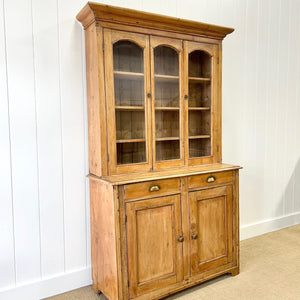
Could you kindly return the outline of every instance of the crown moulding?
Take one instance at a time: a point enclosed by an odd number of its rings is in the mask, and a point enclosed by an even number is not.
[[[155,29],[202,36],[209,37],[216,39],[223,39],[228,34],[232,33],[235,29],[193,21],[156,14],[118,7],[100,4],[98,3],[88,2],[78,14],[76,17],[78,21],[82,24],[85,29],[95,22],[99,22],[114,23]]]

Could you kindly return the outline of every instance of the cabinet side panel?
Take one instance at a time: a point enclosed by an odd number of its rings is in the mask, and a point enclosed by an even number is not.
[[[99,176],[107,175],[107,163],[106,128],[105,108],[104,77],[102,50],[103,45],[102,38],[102,31],[93,24],[87,28],[85,32],[86,54],[86,66],[87,88],[88,116],[88,128],[89,150],[89,169],[90,173]]]
[[[108,299],[118,299],[118,290],[117,257],[115,224],[114,195],[112,186],[98,181],[90,180],[91,220],[92,266],[93,289],[96,293],[99,289]]]
[[[237,268],[234,274],[238,274],[240,269],[239,258],[240,254],[239,239],[240,241],[239,224],[239,170],[234,171],[233,182],[233,261]]]

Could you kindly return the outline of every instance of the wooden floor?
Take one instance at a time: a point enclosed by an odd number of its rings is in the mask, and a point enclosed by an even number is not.
[[[173,299],[188,300],[198,299],[213,300],[228,300],[232,299],[251,300],[300,300],[300,224],[292,227],[250,239],[241,242],[241,273],[237,276],[224,275],[218,278],[176,294],[164,299]],[[94,294],[90,286],[47,299],[56,300],[101,300],[106,298]]]

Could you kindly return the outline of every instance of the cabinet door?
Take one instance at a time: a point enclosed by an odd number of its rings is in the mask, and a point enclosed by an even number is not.
[[[187,137],[185,140],[186,158],[188,165],[193,165],[220,162],[221,156],[221,96],[220,92],[221,86],[220,66],[218,60],[218,46],[214,45],[184,41],[185,88],[184,92],[188,101],[185,101],[186,120],[185,125],[185,133]]]
[[[148,292],[177,282],[181,280],[183,275],[182,254],[182,241],[180,238],[182,235],[181,222],[180,195],[174,195],[138,201],[126,203],[127,231],[128,266],[129,286],[129,293],[131,298]]]
[[[183,106],[182,95],[183,77],[182,62],[183,56],[182,41],[173,39],[151,36],[150,38],[151,60],[152,103],[153,119],[153,154],[154,168],[159,169],[171,167],[178,167],[184,165],[183,120]]]
[[[150,98],[146,96],[150,93],[150,70],[149,47],[149,35],[137,34],[126,32],[122,32],[106,29],[104,30],[105,52],[105,72],[107,112],[109,163],[109,168],[110,174],[123,173],[139,171],[146,171],[152,169],[151,120],[151,103]]]
[[[190,210],[190,235],[191,257],[191,274],[192,276],[205,271],[228,263],[232,261],[232,186],[223,186],[195,192],[189,192]]]

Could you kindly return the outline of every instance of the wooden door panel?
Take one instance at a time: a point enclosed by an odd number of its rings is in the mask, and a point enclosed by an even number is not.
[[[152,139],[153,151],[153,167],[157,170],[161,169],[179,167],[184,165],[184,154],[183,99],[183,49],[181,40],[155,36],[150,36],[151,68],[152,100],[152,129],[153,135]]]
[[[149,35],[138,34],[108,29],[104,29],[105,73],[108,137],[109,167],[109,175],[116,174],[150,170],[152,166],[151,114],[151,103],[147,99],[147,95],[151,92],[150,75]]]
[[[226,214],[225,209],[225,197],[218,197],[216,198],[203,200],[198,202],[198,209],[197,213],[198,225],[198,233],[199,237],[198,241],[199,257],[199,263],[203,263],[226,255],[226,230],[225,225],[226,221],[225,218]]]
[[[190,204],[190,216],[191,256],[191,275],[195,275],[204,271],[229,263],[232,259],[232,186],[225,186],[223,187],[213,188],[196,192],[190,192],[189,198]]]
[[[180,202],[180,196],[176,195],[133,202],[126,204],[127,226],[128,267],[129,281],[129,289],[130,297],[134,297],[148,292],[154,289],[160,288],[179,281],[182,279],[182,243],[177,241],[177,237],[182,234],[181,225]]]

